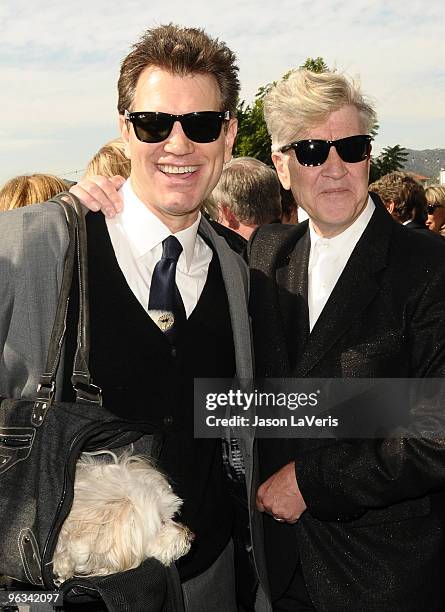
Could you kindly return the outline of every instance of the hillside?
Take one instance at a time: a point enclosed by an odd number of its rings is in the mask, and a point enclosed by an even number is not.
[[[445,168],[445,148],[440,149],[426,150],[417,150],[407,149],[409,155],[405,164],[404,170],[418,174],[438,180],[440,170]]]

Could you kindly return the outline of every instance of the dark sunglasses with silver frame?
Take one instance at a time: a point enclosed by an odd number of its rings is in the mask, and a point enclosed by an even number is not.
[[[426,207],[427,213],[431,215],[434,214],[435,210],[438,208],[444,208],[444,206],[440,204],[428,204]]]
[[[368,158],[371,151],[371,143],[372,137],[369,135],[356,135],[335,140],[311,139],[296,141],[281,147],[278,150],[283,153],[293,149],[295,153],[297,161],[302,165],[308,167],[319,166],[326,162],[331,148],[333,145],[342,161],[349,163],[357,163]]]
[[[202,111],[194,112],[178,115],[161,112],[131,112],[125,110],[124,115],[125,119],[133,124],[134,131],[137,138],[144,143],[158,143],[168,138],[173,128],[174,122],[179,121],[185,134],[189,140],[198,143],[209,143],[217,140],[220,134],[223,123],[230,120],[230,111],[221,112],[215,111]]]

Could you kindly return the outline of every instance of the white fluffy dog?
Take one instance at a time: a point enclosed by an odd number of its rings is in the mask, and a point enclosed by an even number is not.
[[[182,505],[182,501],[173,492],[165,477],[147,459],[125,453],[119,457],[109,451],[92,454],[83,453],[77,464],[74,487],[74,498],[72,508],[61,529],[53,560],[53,569],[56,585],[74,576],[93,576],[106,575],[135,568],[147,557],[154,557],[167,566],[189,551],[193,535],[188,528],[174,521],[173,517]],[[112,458],[112,462],[104,460],[104,456]]]

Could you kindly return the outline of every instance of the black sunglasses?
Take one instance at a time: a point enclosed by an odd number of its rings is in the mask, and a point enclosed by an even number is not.
[[[296,158],[300,164],[307,167],[312,166],[320,166],[327,160],[331,146],[334,146],[338,154],[343,161],[349,163],[356,163],[364,160],[368,158],[370,154],[372,137],[368,135],[356,135],[336,140],[328,140],[312,139],[296,141],[284,146],[278,150],[284,153],[292,148],[295,152]]]
[[[192,141],[198,143],[208,143],[217,140],[221,132],[223,122],[230,120],[230,111],[221,112],[211,111],[192,112],[187,114],[177,115],[161,112],[130,112],[125,110],[124,117],[133,124],[136,137],[141,141],[147,143],[158,143],[168,138],[176,121],[179,121],[186,136]]]
[[[432,204],[426,206],[428,214],[433,214],[437,207],[438,208],[442,208],[445,206],[438,204]]]

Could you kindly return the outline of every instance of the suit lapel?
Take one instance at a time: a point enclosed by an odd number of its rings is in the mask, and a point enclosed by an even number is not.
[[[379,291],[379,271],[386,267],[386,262],[390,236],[393,228],[393,221],[386,211],[377,203],[372,217],[349,259],[345,267],[309,337],[303,353],[294,372],[294,376],[299,377],[307,376],[313,368],[331,349],[350,327],[372,300]]]
[[[309,335],[309,316],[307,296],[308,292],[308,265],[310,249],[310,235],[308,229],[296,244],[290,256],[285,259],[285,265],[277,268],[276,274],[277,284],[279,288],[278,297],[284,331],[284,336],[287,340],[289,363],[292,369],[302,354]]]
[[[238,255],[231,250],[224,239],[216,233],[205,218],[201,217],[199,233],[212,244],[219,259],[223,280],[227,294],[232,328],[236,362],[236,373],[242,387],[249,389],[253,378],[253,352],[250,321],[247,308],[248,300],[248,272],[247,267]],[[245,475],[247,491],[251,492],[253,484],[253,454],[254,433],[253,428],[240,428],[234,427],[225,429],[224,438],[236,437],[242,454],[245,470]],[[252,497],[249,493],[248,497],[250,509]],[[227,416],[231,416],[228,411]]]
[[[248,282],[247,265],[244,276],[242,268],[242,259],[238,263],[239,256],[231,250],[224,239],[215,232],[205,218],[201,217],[199,233],[212,244],[219,259],[222,275],[227,294],[236,356],[237,375],[240,380],[251,380],[253,376],[253,368],[252,351],[249,316],[247,311],[248,295]]]

